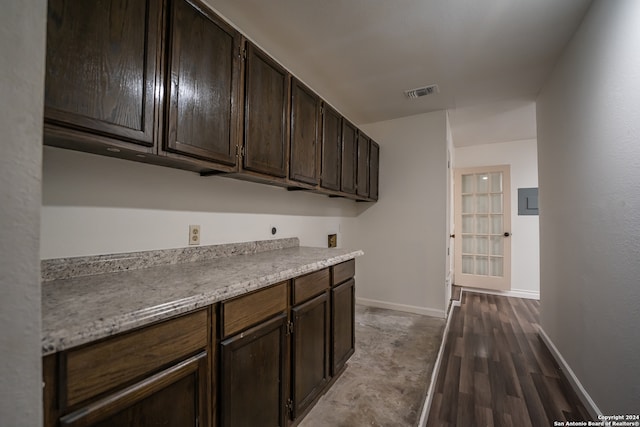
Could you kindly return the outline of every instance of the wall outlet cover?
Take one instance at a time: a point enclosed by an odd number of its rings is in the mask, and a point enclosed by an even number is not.
[[[189,245],[199,245],[200,243],[200,225],[189,225]]]
[[[333,248],[337,247],[337,235],[335,234],[329,234],[328,237],[328,246],[329,248]]]

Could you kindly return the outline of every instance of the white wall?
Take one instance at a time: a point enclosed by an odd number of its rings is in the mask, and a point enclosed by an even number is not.
[[[39,259],[39,229],[41,164],[46,4],[44,0],[3,2],[0,18],[0,130],[2,137],[2,153],[0,157],[0,391],[0,423],[4,426],[23,426],[28,427],[42,425],[42,400],[40,328],[41,297]]]
[[[455,168],[461,168],[509,164],[511,171],[511,260],[512,268],[511,295],[523,297],[538,298],[540,286],[539,269],[539,216],[518,216],[518,188],[538,187],[537,141],[534,139],[455,148]],[[531,121],[535,122],[535,114],[532,114]]]
[[[456,147],[499,143],[536,138],[536,123],[535,116],[536,106],[535,102],[529,99],[511,99],[453,109],[449,113],[451,119],[454,143]]]
[[[437,112],[370,124],[362,127],[364,131],[380,144],[380,200],[374,204],[360,207],[361,212],[350,227],[345,241],[347,245],[364,249],[365,256],[358,260],[356,293],[360,302],[439,316],[444,316],[444,304],[447,232],[446,228],[447,130],[446,111]]]
[[[637,414],[640,407],[640,79],[640,25],[640,2],[635,0],[595,1],[540,94],[537,105],[540,190],[541,274],[541,322],[543,328],[601,411],[606,414]]]
[[[43,194],[41,251],[42,259],[181,247],[188,246],[188,226],[195,223],[201,225],[201,245],[205,245],[288,237],[300,237],[301,245],[327,247],[327,234],[338,233],[338,245],[342,246],[342,230],[344,218],[356,215],[356,202],[348,200],[329,198],[322,195],[288,191],[282,188],[216,176],[202,177],[195,173],[49,147],[45,147],[43,165]],[[276,236],[271,235],[272,225],[278,229]]]

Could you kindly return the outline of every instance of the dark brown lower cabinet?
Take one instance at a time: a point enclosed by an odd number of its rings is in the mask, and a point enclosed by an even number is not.
[[[208,425],[207,406],[208,359],[205,351],[122,390],[108,395],[61,418],[60,427],[83,427],[87,426],[98,427],[127,426],[146,427],[157,426],[180,427]]]
[[[205,309],[96,342],[47,356],[43,360],[44,394],[44,426],[49,427],[91,427],[124,426],[149,427],[155,426],[186,427],[209,426],[212,418],[212,400],[211,385],[214,381],[211,371],[210,333],[215,322],[210,309]]]
[[[285,394],[287,350],[286,342],[287,314],[283,313],[250,329],[221,342],[220,369],[221,392],[220,399],[221,425],[226,427],[253,426],[284,426],[286,410]]]
[[[296,426],[342,370],[354,350],[355,260],[349,261],[288,280],[169,320],[43,357],[43,375],[44,427],[96,427],[119,426],[149,427],[153,426],[186,427]]]
[[[355,300],[355,282],[353,278],[337,286],[331,290],[332,294],[332,343],[331,372],[332,375],[339,373],[354,352],[355,348],[355,332],[354,328]]]
[[[301,305],[292,308],[293,332],[292,341],[292,419],[296,418],[318,397],[329,380],[329,330],[330,326],[329,317],[329,294],[325,292],[320,295]]]

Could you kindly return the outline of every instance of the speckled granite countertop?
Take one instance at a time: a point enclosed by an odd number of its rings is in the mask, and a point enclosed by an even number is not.
[[[190,257],[191,262],[176,260],[171,263],[146,265],[126,268],[138,268],[122,271],[121,264],[114,265],[114,256],[109,257],[112,272],[104,272],[100,274],[84,275],[77,271],[75,277],[61,278],[45,281],[42,286],[42,355],[47,355],[142,326],[202,307],[363,255],[361,250],[312,248],[296,246],[297,239],[290,239],[281,249],[266,248],[261,251],[222,251],[223,255],[200,257]],[[51,260],[43,271],[43,277],[54,277],[45,272],[53,265],[60,270],[61,261]],[[134,254],[165,254],[182,250],[170,250]],[[120,256],[122,260],[130,261],[132,256]],[[232,245],[219,245],[227,248]]]

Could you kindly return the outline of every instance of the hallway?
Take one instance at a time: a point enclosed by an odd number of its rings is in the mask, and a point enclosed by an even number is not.
[[[554,421],[577,421],[590,419],[586,410],[581,404],[538,335],[539,304],[537,300],[513,298],[464,291],[462,295],[462,306],[453,308],[451,324],[435,389],[427,426],[529,426],[534,427],[552,425]]]

